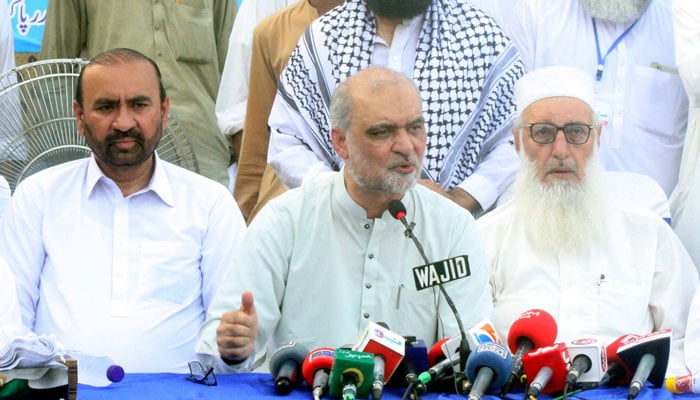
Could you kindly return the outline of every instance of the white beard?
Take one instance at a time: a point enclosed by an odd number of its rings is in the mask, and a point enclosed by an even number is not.
[[[599,233],[605,222],[605,214],[603,186],[603,169],[594,151],[586,165],[582,182],[575,182],[563,180],[555,180],[548,184],[541,181],[537,176],[537,165],[523,151],[520,170],[516,179],[514,196],[517,215],[524,225],[529,239],[537,250],[552,254],[589,247],[599,238]]]
[[[617,23],[625,23],[633,21],[639,18],[647,8],[652,0],[578,0],[581,7],[590,15],[599,20]]]

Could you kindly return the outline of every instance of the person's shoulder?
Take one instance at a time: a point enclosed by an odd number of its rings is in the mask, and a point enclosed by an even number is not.
[[[449,219],[455,222],[461,221],[466,222],[473,221],[473,217],[469,211],[453,201],[434,191],[420,184],[417,184],[405,194],[411,197],[416,204],[417,208],[421,209],[432,218]]]
[[[330,196],[332,189],[337,182],[337,176],[338,172],[331,173],[322,175],[313,179],[305,180],[301,186],[287,190],[278,196],[272,199],[261,209],[260,214],[272,212],[277,213],[283,212],[292,215],[297,215],[303,213],[311,208],[316,208],[325,203],[331,201]]]
[[[256,26],[254,31],[257,36],[262,31],[266,31],[272,34],[279,34],[279,28],[280,24],[293,18],[303,11],[307,8],[310,7],[306,1],[299,1],[276,11],[262,19]]]
[[[63,163],[40,170],[25,178],[19,183],[18,187],[31,186],[35,187],[40,186],[49,186],[55,184],[64,185],[67,177],[76,173],[79,172],[85,171],[90,161],[89,157],[80,159],[68,161]]]
[[[478,228],[483,231],[509,225],[512,223],[515,216],[515,202],[511,199],[501,205],[481,215],[476,221]]]
[[[220,183],[197,173],[162,159],[158,159],[158,161],[165,172],[168,178],[170,185],[175,189],[180,189],[189,192],[194,191],[210,195],[215,194],[221,196],[232,196],[226,187]]]

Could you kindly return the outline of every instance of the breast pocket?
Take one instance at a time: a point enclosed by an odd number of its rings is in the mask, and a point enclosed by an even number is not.
[[[202,6],[198,7],[195,3],[189,5],[181,3],[171,4],[171,9],[170,16],[172,20],[172,24],[168,32],[168,40],[175,53],[177,60],[185,62],[196,63],[208,63],[212,61],[213,57],[216,52],[212,10]]]
[[[629,114],[631,123],[635,124],[642,130],[655,135],[663,142],[669,144],[675,144],[681,141],[685,119],[679,120],[678,116],[687,111],[686,97],[679,74],[662,71],[649,67],[635,65],[632,69],[631,80],[628,85],[630,98],[634,99],[634,106],[627,110]]]
[[[201,286],[201,273],[199,267],[200,252],[198,247],[189,242],[143,241],[140,246],[139,279],[139,291],[142,298],[178,304],[183,304],[189,299],[198,296]]]

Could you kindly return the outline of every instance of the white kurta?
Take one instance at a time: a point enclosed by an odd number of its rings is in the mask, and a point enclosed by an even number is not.
[[[224,135],[232,135],[243,129],[247,103],[252,47],[253,30],[261,20],[275,12],[294,3],[299,0],[246,0],[241,3],[235,19],[228,43],[228,50],[222,73],[215,109],[218,127]]]
[[[669,365],[669,374],[680,374],[686,371],[683,353],[686,320],[691,298],[697,286],[698,276],[694,265],[668,224],[649,210],[623,201],[610,204],[603,233],[595,244],[585,249],[557,254],[542,254],[533,249],[521,219],[529,216],[516,216],[515,205],[513,201],[479,218],[478,223],[490,260],[491,270],[491,283],[494,299],[494,322],[499,334],[506,338],[511,323],[524,311],[534,308],[544,309],[554,316],[558,324],[558,342],[593,336],[602,337],[608,344],[623,334],[642,334],[667,328],[673,328],[672,360]]]
[[[67,348],[95,355],[107,355],[130,372],[188,372],[187,362],[196,358],[194,351],[197,333],[216,290],[236,257],[236,247],[245,232],[245,224],[229,192],[219,183],[158,159],[152,179],[147,187],[125,198],[115,183],[103,175],[93,157],[62,164],[39,172],[21,182],[0,224],[0,255],[4,256],[16,277],[23,324],[38,334],[53,334]]]
[[[311,349],[323,346],[336,347],[355,342],[367,323],[383,321],[397,334],[420,337],[430,345],[445,336],[453,336],[459,332],[455,318],[441,294],[436,304],[437,289],[416,290],[412,269],[424,263],[412,241],[404,236],[404,226],[386,212],[378,219],[367,219],[365,211],[351,199],[345,188],[342,173],[336,173],[315,181],[311,181],[269,202],[252,222],[235,262],[235,268],[222,285],[209,311],[209,316],[201,332],[197,350],[220,370],[229,370],[218,355],[215,330],[224,311],[239,309],[242,291],[252,291],[259,320],[256,355],[271,338],[273,348],[293,339]],[[467,254],[471,272],[470,276],[443,285],[453,300],[466,329],[491,315],[492,307],[488,282],[487,260],[479,239],[474,220],[468,212],[452,202],[422,186],[407,191],[403,199],[408,212],[407,219],[416,223],[414,234],[422,243],[430,262]]]
[[[599,154],[606,170],[636,172],[653,177],[669,196],[676,185],[686,129],[688,105],[685,92],[677,72],[673,38],[673,24],[670,0],[653,0],[634,26],[605,59],[603,74],[596,87],[598,94],[595,107],[600,114],[605,114]],[[527,70],[554,65],[565,65],[577,67],[595,76],[598,63],[595,36],[591,17],[584,13],[577,0],[523,0],[518,3],[506,29],[519,51]],[[630,24],[619,24],[596,21],[602,57]]]

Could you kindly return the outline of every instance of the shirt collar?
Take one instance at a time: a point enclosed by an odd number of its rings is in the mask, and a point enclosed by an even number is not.
[[[155,161],[155,166],[153,175],[149,183],[146,187],[131,195],[132,196],[151,191],[156,194],[167,206],[174,207],[174,197],[167,173],[164,168],[162,160],[158,157],[157,153],[154,153]],[[93,154],[90,157],[88,164],[86,176],[86,193],[87,197],[91,196],[99,182],[103,181],[106,184],[116,185],[112,180],[105,175],[98,165]]]

